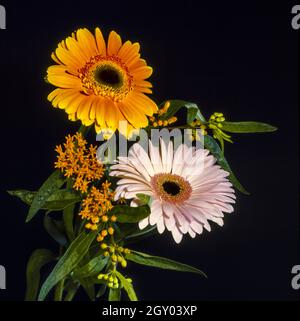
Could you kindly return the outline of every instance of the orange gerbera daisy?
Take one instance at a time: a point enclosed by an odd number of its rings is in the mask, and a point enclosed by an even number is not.
[[[88,126],[94,123],[97,133],[104,129],[117,130],[120,121],[126,120],[134,129],[148,126],[148,120],[146,116],[150,116],[157,111],[157,105],[146,95],[151,93],[151,83],[145,80],[152,74],[152,68],[146,65],[146,61],[140,58],[140,44],[127,41],[123,44],[119,35],[114,31],[110,32],[107,45],[99,28],[95,28],[95,35],[85,28],[76,31],[69,37],[60,43],[54,53],[52,53],[52,59],[58,64],[49,67],[47,71],[47,79],[52,84],[59,87],[49,94],[48,98],[52,103],[54,107],[58,107],[66,111],[72,121],[80,119],[84,125]]]

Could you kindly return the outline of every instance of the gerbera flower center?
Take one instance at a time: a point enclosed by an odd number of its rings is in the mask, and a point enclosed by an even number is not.
[[[170,195],[175,196],[179,194],[181,190],[181,189],[178,183],[170,181],[168,181],[164,183],[163,182],[162,186],[165,192],[169,194]]]
[[[94,75],[95,79],[100,85],[103,84],[113,87],[117,87],[122,86],[122,77],[119,72],[115,69],[109,66],[105,66],[105,65],[95,70]]]
[[[185,179],[179,175],[164,173],[154,175],[151,179],[151,185],[155,194],[162,200],[172,203],[182,203],[190,197],[192,190],[190,183]]]
[[[105,57],[100,55],[98,55],[91,58],[89,62],[84,67],[79,70],[79,76],[82,82],[85,93],[89,95],[93,94],[105,98],[109,98],[116,102],[122,101],[134,87],[133,78],[127,67],[118,57],[110,56]]]

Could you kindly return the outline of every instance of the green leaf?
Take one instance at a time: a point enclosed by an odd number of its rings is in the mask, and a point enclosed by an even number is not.
[[[130,253],[126,255],[126,259],[142,265],[150,266],[158,268],[163,269],[173,270],[183,272],[188,272],[200,274],[206,278],[206,274],[200,270],[191,266],[181,263],[165,258],[161,257],[153,256],[143,253],[135,251],[131,251]]]
[[[29,222],[44,205],[50,196],[56,191],[64,184],[65,180],[65,179],[59,170],[57,170],[51,174],[49,178],[45,181],[35,196],[30,207],[26,222]]]
[[[36,299],[38,292],[40,280],[40,269],[45,265],[55,259],[55,257],[52,252],[46,249],[36,249],[32,254],[29,260],[27,265],[26,276],[27,288],[26,290],[25,301],[36,301]]]
[[[66,233],[70,241],[73,241],[75,237],[74,227],[73,226],[74,212],[75,208],[75,204],[74,203],[70,205],[63,210],[63,219]]]
[[[125,237],[125,242],[127,245],[141,240],[151,236],[155,234],[157,234],[157,230],[156,226],[150,226],[148,227],[147,227],[142,230],[140,230],[137,226],[137,229],[130,234],[126,236]]]
[[[136,294],[132,285],[119,271],[115,271],[116,274],[124,288],[127,293],[130,300],[133,301],[138,301]]]
[[[149,205],[150,207],[151,198],[150,196],[145,194],[139,193],[137,194],[136,195],[140,203],[140,205]]]
[[[141,220],[145,218],[150,215],[150,210],[149,206],[145,205],[137,207],[131,207],[127,205],[115,205],[111,211],[111,213],[117,216],[117,222],[122,223],[137,223]]]
[[[79,193],[74,191],[75,190],[67,189],[62,189],[64,190],[59,190],[53,193],[49,198],[45,204],[43,208],[54,211],[58,211],[63,210],[68,207],[76,203],[81,201],[81,197]]]
[[[63,211],[63,219],[67,236],[70,241],[73,241],[75,237],[74,226],[74,217],[75,203],[73,203],[66,207]],[[71,189],[73,184],[73,183],[69,178],[67,181],[67,189]]]
[[[54,219],[48,215],[48,213],[45,214],[43,224],[44,222],[44,227],[50,236],[57,242],[61,245],[64,246],[67,244],[67,239],[65,235],[64,230],[63,223],[60,221]]]
[[[205,146],[217,160],[218,164],[226,171],[230,173],[229,179],[234,186],[241,192],[247,195],[249,195],[249,193],[242,185],[236,177],[231,169],[229,164],[225,158],[223,153],[220,147],[216,141],[215,139],[208,135],[204,135],[204,144]]]
[[[116,289],[110,288],[109,291],[108,301],[120,301],[121,297],[121,289],[119,288]]]
[[[96,298],[99,298],[105,294],[107,286],[106,283],[105,284],[101,284],[100,288],[96,296]]]
[[[187,122],[189,123],[193,121],[194,119],[198,119],[202,121],[202,122],[206,122],[206,121],[199,108],[197,104],[190,102],[189,102],[182,100],[169,100],[170,104],[170,107],[169,107],[167,112],[162,116],[162,119],[168,119],[177,113],[180,109],[184,107],[187,108],[188,112],[187,117]],[[190,118],[194,117],[193,118],[193,119]],[[165,103],[164,101],[163,104]]]
[[[225,121],[223,122],[222,123],[222,130],[232,133],[258,133],[269,132],[273,132],[277,130],[277,128],[271,125],[266,123],[256,122],[229,122]]]
[[[187,124],[189,124],[194,121],[197,117],[197,112],[198,114],[199,109],[195,107],[192,107],[188,109],[187,114]]]
[[[65,189],[61,190],[58,190],[53,193],[43,205],[40,209],[55,211],[59,211],[62,210],[67,207],[80,201],[81,199],[80,195],[74,191]],[[37,192],[33,191],[24,190],[20,189],[22,190],[8,191],[9,195],[15,196],[22,200],[25,204],[31,205],[33,201],[33,200],[37,194]]]
[[[19,189],[21,190],[6,191],[12,196],[13,196],[17,197],[22,200],[22,201],[28,205],[31,205],[34,198],[36,194],[36,192],[26,191],[28,190]]]
[[[43,301],[46,297],[49,292],[57,283],[68,275],[68,274],[72,272],[74,268],[78,265],[88,251],[89,248],[96,236],[97,232],[91,232],[87,234],[83,232],[72,242],[64,254],[54,268],[44,283],[39,294],[38,300]]]
[[[100,273],[106,265],[108,260],[108,258],[103,256],[104,255],[98,255],[92,259],[86,264],[82,267],[79,268],[74,271],[74,277],[77,278],[85,278],[93,276]]]

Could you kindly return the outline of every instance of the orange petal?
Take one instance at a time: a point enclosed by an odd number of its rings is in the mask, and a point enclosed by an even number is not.
[[[62,109],[64,109],[68,108],[68,107],[72,101],[74,101],[79,97],[81,96],[80,92],[77,91],[64,89],[65,93],[65,94],[56,97],[56,98],[53,102],[53,104],[57,102],[58,107]]]
[[[121,38],[115,31],[111,31],[109,35],[108,42],[107,53],[109,56],[113,55],[117,55],[120,48],[121,48],[122,44]]]
[[[105,99],[105,119],[106,123],[109,128],[117,128],[118,126],[117,108],[114,103],[111,99]]]
[[[140,80],[146,79],[150,77],[153,71],[154,70],[150,67],[148,66],[144,66],[142,67],[138,67],[140,68],[135,69],[133,75],[135,79]]]
[[[105,128],[105,110],[104,101],[103,99],[98,97],[98,99],[96,103],[96,119],[97,123],[100,127]]]
[[[102,55],[106,55],[106,44],[104,38],[100,29],[98,28],[96,28],[95,31],[96,42],[98,49],[99,54]]]
[[[130,41],[126,41],[119,51],[118,56],[121,58],[124,63],[127,63],[133,59],[137,56],[139,56],[140,45],[137,43],[132,44]]]
[[[93,35],[88,29],[84,28],[85,29],[81,29],[77,30],[76,36],[80,47],[83,51],[85,51],[88,53],[89,57],[95,56],[98,52],[98,50],[96,44],[95,39]]]
[[[148,120],[144,114],[140,113],[138,109],[133,105],[129,102],[125,101],[127,102],[119,102],[118,105],[120,109],[120,110],[128,121],[136,128],[140,128],[145,127],[148,125]]]
[[[80,89],[82,88],[82,84],[80,79],[72,75],[65,73],[61,73],[63,74],[48,74],[47,78],[50,83],[56,86],[63,88],[67,88]]]

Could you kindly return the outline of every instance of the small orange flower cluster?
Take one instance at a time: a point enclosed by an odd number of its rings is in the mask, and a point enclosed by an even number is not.
[[[84,226],[88,229],[93,230],[97,230],[100,224],[102,224],[101,229],[99,236],[103,236],[102,241],[107,234],[113,235],[113,229],[111,226],[111,222],[116,222],[116,216],[112,215],[113,216],[108,217],[107,212],[113,208],[112,202],[114,194],[109,188],[111,184],[106,181],[102,185],[101,190],[93,186],[90,191],[86,198],[82,201],[82,209],[79,214],[83,220],[84,218],[89,222]]]
[[[153,116],[149,117],[150,124],[154,127],[165,127],[176,122],[177,121],[177,117],[173,116],[168,119],[161,119],[167,112],[170,106],[170,102],[168,100],[164,105],[163,107],[158,110],[158,113]]]
[[[87,148],[87,141],[82,137],[81,133],[77,133],[73,136],[69,135],[66,137],[66,141],[63,145],[57,145],[55,151],[58,153],[57,160],[55,163],[55,168],[59,168],[63,172],[65,176],[74,180],[73,188],[82,192],[83,193],[87,193],[89,185],[92,181],[96,181],[103,177],[104,169],[103,165],[98,162],[96,156],[96,146],[91,145]]]

